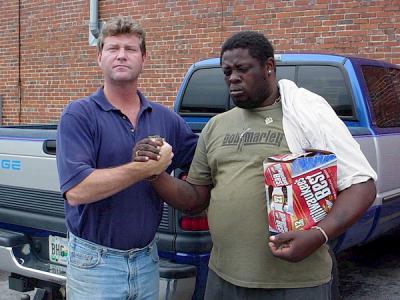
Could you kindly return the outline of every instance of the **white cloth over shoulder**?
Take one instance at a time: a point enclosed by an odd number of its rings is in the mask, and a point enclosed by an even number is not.
[[[334,111],[326,100],[320,96],[303,88],[299,88],[295,83],[289,80],[283,79],[278,82],[280,91],[283,111],[283,127],[290,151],[294,153],[304,152],[304,149],[311,148],[323,150],[327,150],[335,154],[337,158],[337,175],[338,179],[337,183],[339,191],[343,190],[354,184],[364,182],[370,179],[377,180],[377,175],[368,162],[361,150],[359,145],[352,136],[345,124],[339,119]]]

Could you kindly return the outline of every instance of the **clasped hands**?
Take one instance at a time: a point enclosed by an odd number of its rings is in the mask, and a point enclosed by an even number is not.
[[[132,161],[146,163],[150,167],[151,175],[156,176],[160,174],[165,171],[172,162],[172,159],[174,155],[172,151],[172,146],[167,143],[161,139],[147,138],[141,140],[137,143],[133,149],[132,154]]]

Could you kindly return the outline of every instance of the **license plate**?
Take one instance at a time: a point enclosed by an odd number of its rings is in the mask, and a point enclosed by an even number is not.
[[[51,236],[50,234],[49,239],[49,260],[54,263],[62,264],[63,265],[67,265],[68,251],[68,239],[56,236]]]

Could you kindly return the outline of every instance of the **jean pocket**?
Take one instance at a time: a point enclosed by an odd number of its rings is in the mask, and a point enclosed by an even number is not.
[[[68,263],[74,267],[87,269],[92,268],[96,266],[100,263],[101,257],[101,251],[98,249],[94,249],[78,243],[73,243],[69,250],[69,254]]]
[[[150,254],[152,259],[154,263],[159,263],[159,257],[157,247],[156,245],[155,245],[151,247]]]

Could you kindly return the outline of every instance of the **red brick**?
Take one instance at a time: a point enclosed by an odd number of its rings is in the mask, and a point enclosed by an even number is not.
[[[204,0],[194,1],[120,0],[117,5],[115,1],[99,1],[99,15],[102,21],[116,15],[130,14],[143,24],[147,32],[149,57],[145,71],[141,77],[139,86],[148,98],[171,107],[183,75],[190,64],[200,59],[219,56],[220,44],[235,31],[247,29],[262,31],[273,42],[278,52],[293,51],[309,51],[336,52],[374,58],[383,58],[394,63],[400,63],[399,40],[395,33],[400,30],[399,1],[390,2],[381,0],[369,2],[353,0],[334,0],[254,1],[246,0],[235,2]],[[20,0],[21,28],[20,36],[18,29],[18,1],[2,1],[0,20],[0,78],[0,93],[3,97],[3,124],[56,122],[64,106],[69,102],[93,92],[103,81],[96,62],[96,48],[88,45],[89,1],[79,0],[42,1],[36,0]],[[19,60],[19,41],[21,56]]]

